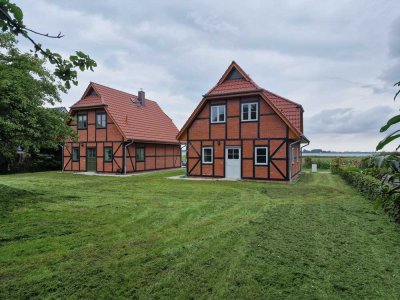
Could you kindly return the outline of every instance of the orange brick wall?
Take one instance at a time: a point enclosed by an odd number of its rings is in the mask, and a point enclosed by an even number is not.
[[[290,167],[287,160],[288,158],[288,147],[292,140],[290,141],[291,133],[287,126],[265,101],[260,98],[230,98],[222,100],[209,100],[188,129],[186,133],[187,139],[187,157],[188,161],[187,168],[189,175],[194,176],[202,176],[225,177],[225,146],[240,146],[242,150],[241,153],[242,160],[241,173],[242,178],[270,180],[288,180],[289,166],[293,175],[301,170],[301,162],[296,162]],[[241,122],[241,103],[259,101],[259,112],[258,121],[250,122]],[[226,122],[216,124],[210,123],[210,105],[226,104]],[[261,146],[268,146],[269,156],[269,164],[266,166],[258,166],[254,164],[254,147],[258,145]],[[206,146],[213,146],[214,152],[214,159],[213,164],[202,164],[201,157],[201,149]]]
[[[64,148],[64,171],[86,171],[86,148],[91,147],[95,147],[97,156],[97,172],[116,173],[123,170],[124,166],[123,162],[124,152],[124,139],[117,127],[109,116],[107,116],[107,125],[105,129],[96,128],[95,123],[96,112],[105,112],[99,108],[98,110],[87,110],[79,112],[79,114],[87,114],[88,125],[87,129],[77,129],[77,124],[75,119],[71,121],[70,126],[77,131],[78,141],[71,141],[67,142]],[[127,147],[126,160],[126,165],[127,173],[138,171],[142,171],[180,167],[181,165],[181,150],[180,145],[152,144],[133,144]],[[136,162],[136,146],[145,146],[145,162]],[[104,162],[104,147],[112,147],[113,151],[113,162]],[[80,157],[78,162],[72,162],[72,147],[79,147]]]

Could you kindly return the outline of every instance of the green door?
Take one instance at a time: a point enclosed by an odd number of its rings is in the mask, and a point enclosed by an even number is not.
[[[89,171],[97,171],[97,161],[96,148],[87,148],[86,153],[86,170]]]

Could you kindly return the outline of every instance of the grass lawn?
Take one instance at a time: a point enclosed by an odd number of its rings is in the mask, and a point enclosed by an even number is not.
[[[305,174],[298,183],[293,185],[250,182],[224,182],[168,180],[165,176],[179,175],[183,171],[169,171],[125,178],[84,176],[51,172],[43,173],[0,176],[0,298],[93,298],[196,298],[232,299],[277,298],[319,298],[339,299],[346,298],[391,299],[400,298],[400,226],[390,222],[387,216],[345,184],[338,176],[330,174]]]

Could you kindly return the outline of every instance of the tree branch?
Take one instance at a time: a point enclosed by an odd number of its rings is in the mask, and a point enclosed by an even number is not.
[[[44,36],[50,38],[54,38],[56,39],[64,37],[65,36],[61,34],[61,32],[57,33],[59,34],[55,36],[56,35],[51,35],[47,33],[45,34],[41,33],[26,27],[24,27],[24,29],[38,35]]]

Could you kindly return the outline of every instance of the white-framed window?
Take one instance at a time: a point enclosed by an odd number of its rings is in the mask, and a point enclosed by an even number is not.
[[[268,147],[264,146],[259,146],[255,147],[255,165],[268,165]]]
[[[228,150],[227,148],[227,153],[228,157],[226,158],[231,159],[240,159],[240,149],[238,148],[229,148]]]
[[[202,150],[202,163],[205,164],[212,164],[213,162],[213,147],[203,147]]]
[[[253,102],[249,103],[242,103],[241,106],[241,120],[244,121],[257,121],[258,119],[258,102]]]
[[[226,105],[212,105],[211,108],[211,123],[224,123],[226,120]]]

